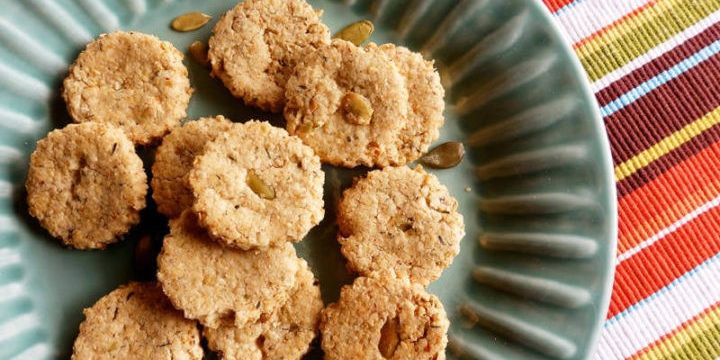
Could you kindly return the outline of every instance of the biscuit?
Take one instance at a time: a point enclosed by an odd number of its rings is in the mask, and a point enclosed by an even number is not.
[[[79,334],[74,343],[72,360],[93,359],[195,359],[199,360],[203,358],[203,352],[200,342],[200,335],[195,321],[187,320],[172,306],[156,283],[145,283],[131,282],[104,296],[91,307],[84,310],[85,320],[80,324]]]
[[[247,250],[301,240],[311,228],[320,222],[324,215],[323,190],[324,176],[319,159],[308,146],[304,145],[299,138],[289,136],[285,130],[271,126],[265,122],[252,121],[242,124],[235,124],[206,146],[204,154],[196,158],[194,166],[189,176],[189,182],[195,198],[193,208],[202,224],[213,238],[227,245]],[[269,194],[255,192],[251,182],[263,184]]]
[[[70,124],[63,129],[51,131],[47,137],[39,141],[31,157],[26,183],[27,199],[30,214],[39,220],[41,225],[66,245],[81,249],[100,249],[115,241],[141,219],[139,212],[146,206],[147,179],[141,160],[135,152],[133,145],[120,129],[104,123]]]
[[[256,106],[266,111],[281,112],[285,102],[284,94],[285,85],[297,62],[309,52],[330,41],[330,30],[321,23],[318,14],[303,0],[247,0],[240,3],[224,15],[215,26],[209,42],[208,56],[212,69],[213,76],[220,78],[233,95],[244,100],[245,104]]]
[[[338,206],[339,240],[342,252],[348,260],[348,267],[366,276],[378,271],[389,271],[398,277],[408,277],[411,281],[426,285],[437,278],[459,252],[460,241],[464,235],[463,216],[457,212],[458,203],[434,175],[426,173],[419,165],[414,170],[407,167],[387,168],[370,172],[367,177],[357,180],[351,188],[345,190]]]
[[[436,296],[427,293],[421,285],[409,283],[406,278],[400,280],[382,276],[378,278],[359,278],[350,286],[343,287],[338,302],[328,306],[322,313],[320,328],[322,336],[322,346],[327,360],[352,359],[356,360],[367,359],[396,359],[429,360],[444,359],[449,322],[442,304]]]
[[[217,329],[204,328],[204,335],[208,342],[209,348],[221,354],[221,358],[226,359],[260,360],[267,359],[300,359],[308,350],[310,344],[316,335],[320,314],[323,307],[319,286],[315,282],[314,275],[303,260],[302,267],[298,274],[297,285],[287,302],[272,314],[263,314],[260,319],[254,323],[241,327],[237,327],[232,324],[221,326]]]
[[[188,182],[188,174],[192,168],[195,157],[202,153],[206,143],[215,139],[217,135],[228,130],[233,124],[222,116],[215,116],[188,122],[181,127],[177,127],[167,136],[163,140],[156,152],[155,161],[152,167],[153,177],[151,183],[153,192],[152,196],[156,203],[158,211],[169,218],[178,217],[184,210],[192,207],[194,198]]]
[[[228,248],[210,239],[204,230],[198,225],[194,214],[188,210],[178,218],[170,221],[170,234],[165,237],[162,249],[158,258],[158,278],[163,290],[175,307],[182,310],[187,318],[199,320],[206,327],[217,328],[223,320],[233,321],[238,326],[257,321],[263,313],[271,313],[285,303],[296,284],[296,276],[301,264],[292,246],[288,243],[261,251],[244,251]]]
[[[134,32],[114,32],[100,37],[89,44],[72,65],[63,85],[63,97],[66,102],[68,111],[77,123],[93,121],[108,123],[121,128],[135,144],[148,144],[164,136],[186,116],[186,111],[192,92],[186,67],[182,64],[183,54],[170,43],[159,39],[155,36]]]
[[[293,76],[288,80],[286,92],[287,102],[284,113],[289,133],[298,136],[316,152],[325,163],[351,168],[360,165],[381,167],[405,163],[397,147],[397,139],[408,115],[408,94],[404,80],[397,68],[387,56],[377,51],[369,52],[346,41],[335,39],[331,44],[321,48],[299,64]],[[358,122],[348,118],[344,102],[349,93],[366,100],[372,114],[369,121]]]
[[[406,163],[415,160],[428,151],[429,145],[439,137],[439,130],[444,122],[443,114],[445,106],[444,98],[445,92],[439,75],[432,61],[425,60],[421,54],[413,52],[406,48],[389,44],[380,45],[370,44],[365,47],[370,51],[379,51],[389,57],[397,67],[405,80],[409,98],[408,119],[398,137],[398,145],[400,153]]]

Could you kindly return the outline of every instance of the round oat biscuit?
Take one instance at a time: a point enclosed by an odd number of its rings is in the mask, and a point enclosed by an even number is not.
[[[459,251],[460,241],[464,235],[463,216],[457,211],[458,203],[434,175],[426,173],[419,165],[414,170],[407,167],[387,168],[370,172],[367,177],[356,181],[354,185],[345,191],[338,207],[339,241],[350,268],[365,276],[380,271],[389,271],[398,277],[408,277],[411,281],[425,285],[438,278],[443,270],[447,268]]]
[[[392,359],[397,360],[445,359],[445,352],[449,322],[442,304],[437,297],[426,292],[422,285],[409,283],[406,279],[395,279],[386,275],[375,278],[360,277],[350,286],[343,287],[338,302],[328,306],[322,313],[320,328],[322,336],[322,346],[327,360],[343,359],[368,360]]]
[[[255,321],[264,313],[272,313],[287,300],[296,284],[296,275],[301,265],[290,243],[262,250],[243,251],[226,247],[210,239],[205,232],[197,223],[196,216],[188,209],[178,218],[170,221],[170,234],[165,237],[162,249],[158,259],[158,279],[164,291],[176,308],[181,309],[187,318],[196,319],[209,328],[217,328],[223,320],[233,320],[237,327]]]
[[[94,359],[189,359],[203,359],[203,352],[200,342],[200,335],[195,321],[187,320],[170,303],[156,283],[145,283],[131,282],[104,296],[91,307],[84,310],[85,320],[80,324],[79,334],[74,343],[72,360]]]
[[[208,342],[209,348],[220,353],[222,359],[229,359],[258,360],[269,359],[299,360],[309,349],[309,345],[316,336],[320,313],[323,307],[319,286],[315,282],[314,275],[305,262],[301,260],[302,266],[298,274],[297,285],[287,302],[272,314],[263,314],[259,320],[254,323],[239,327],[229,324],[222,325],[218,329],[204,328],[204,335]]]
[[[390,165],[405,164],[397,145],[397,139],[408,115],[408,94],[404,80],[397,68],[388,57],[378,52],[370,52],[345,41],[336,39],[329,45],[322,47],[300,64],[288,82],[286,92],[287,102],[284,114],[289,132],[302,138],[304,142],[313,148],[323,161],[337,166],[354,167],[359,165],[384,167]],[[346,121],[347,112],[344,105],[347,94],[358,94],[367,101],[373,111],[368,124]]]
[[[212,75],[220,78],[233,95],[243,99],[246,104],[256,106],[267,111],[278,112],[282,111],[285,101],[284,93],[287,80],[300,59],[320,46],[330,41],[330,32],[310,5],[303,0],[247,0],[240,3],[224,15],[215,26],[209,42],[208,56],[212,69]]]
[[[93,121],[108,123],[122,128],[135,144],[148,144],[164,136],[186,116],[186,111],[192,92],[186,67],[182,64],[183,54],[170,43],[159,39],[155,36],[134,32],[114,32],[100,37],[89,44],[76,60],[70,69],[68,77],[64,80],[63,94],[69,113],[79,123]]]
[[[271,126],[265,122],[252,121],[242,124],[237,123],[207,145],[203,155],[198,156],[188,179],[195,198],[193,209],[198,215],[200,222],[213,238],[227,245],[247,250],[281,244],[289,241],[296,242],[301,240],[311,228],[319,223],[324,215],[323,188],[324,176],[319,159],[308,146],[304,145],[300,139],[289,136],[285,130]],[[251,187],[253,183],[265,185],[267,192],[257,192]]]
[[[445,93],[439,74],[435,68],[433,62],[425,60],[421,54],[413,52],[406,48],[390,44],[384,44],[379,46],[375,44],[369,44],[366,48],[370,51],[380,51],[390,58],[399,70],[401,75],[405,78],[409,97],[408,119],[400,133],[398,139],[401,156],[408,162],[414,161],[428,151],[429,145],[439,137],[439,130],[444,123]]]
[[[163,140],[156,152],[155,161],[152,167],[153,177],[151,183],[153,192],[152,196],[156,203],[158,211],[169,218],[178,217],[184,210],[192,207],[193,201],[193,195],[188,182],[188,174],[192,168],[195,157],[202,153],[206,143],[215,139],[217,135],[228,130],[233,124],[222,116],[200,118],[196,121],[190,121],[181,127],[177,127],[167,136]]]
[[[26,183],[27,199],[30,214],[39,220],[41,225],[66,245],[81,249],[101,249],[114,242],[140,220],[139,212],[146,206],[147,179],[142,162],[131,143],[120,129],[101,123],[70,124],[62,129],[52,131],[43,139],[39,141],[31,157]]]

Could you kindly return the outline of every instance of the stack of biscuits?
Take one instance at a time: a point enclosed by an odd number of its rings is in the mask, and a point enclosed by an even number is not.
[[[432,62],[409,50],[392,44],[360,46],[332,37],[315,10],[303,0],[246,0],[227,12],[215,25],[207,53],[212,74],[247,105],[285,114],[286,130],[255,119],[237,123],[218,115],[180,123],[185,117],[192,91],[181,51],[153,36],[134,32],[117,32],[100,36],[79,55],[63,85],[63,97],[75,123],[54,131],[37,143],[26,182],[29,210],[52,235],[76,249],[102,249],[115,242],[140,221],[140,211],[145,209],[148,179],[134,147],[158,145],[151,171],[152,198],[159,212],[169,219],[169,230],[157,259],[157,282],[132,282],[109,293],[87,310],[73,349],[73,359],[122,358],[163,359],[202,359],[201,337],[223,359],[301,359],[319,331],[326,359],[444,359],[449,322],[440,300],[426,291],[426,286],[441,275],[458,253],[465,226],[456,201],[434,175],[405,165],[419,158],[437,138],[443,122],[444,91]],[[298,257],[292,244],[300,241],[324,218],[323,188],[325,177],[320,164],[351,168],[361,166],[376,168],[346,189],[337,208],[338,238],[349,269],[360,276],[342,290],[338,301],[324,308],[317,280],[307,263]]]

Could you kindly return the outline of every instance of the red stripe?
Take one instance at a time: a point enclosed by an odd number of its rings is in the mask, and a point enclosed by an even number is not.
[[[615,316],[632,305],[656,292],[711,257],[720,252],[720,208],[714,208],[627,260],[623,262],[617,267],[613,292],[608,318]]]
[[[720,126],[713,126],[713,127],[675,149],[666,155],[655,161],[626,178],[617,183],[618,195],[621,198],[649,183],[683,161],[699,153],[704,149],[717,142],[720,142]]]
[[[715,56],[696,67],[665,84],[605,119],[606,126],[613,151],[613,158],[616,164],[620,164],[642,151],[654,145],[662,139],[709,112],[720,105],[720,70],[720,56]]]
[[[564,7],[575,1],[573,0],[544,0],[545,5],[548,7],[551,12],[555,12]]]
[[[696,36],[685,41],[681,44],[657,58],[621,78],[607,87],[596,93],[600,106],[606,105],[631,89],[645,82],[658,74],[679,63],[713,42],[720,37],[720,23],[716,23]]]
[[[682,162],[643,187],[619,200],[619,231],[618,248],[620,252],[624,252],[680,219],[683,215],[716,197],[720,194],[720,171],[717,161],[720,156],[720,143],[716,143],[696,155]]]

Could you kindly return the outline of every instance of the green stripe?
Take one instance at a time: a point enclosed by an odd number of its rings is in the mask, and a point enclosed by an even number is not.
[[[660,358],[670,360],[713,360],[720,356],[720,319],[715,316],[712,327],[696,335],[692,339],[670,354],[662,354]]]
[[[592,81],[596,81],[612,71],[625,65],[690,26],[701,20],[720,8],[720,0],[670,0],[666,2],[663,1],[618,25],[613,29],[581,46],[576,50]]]

